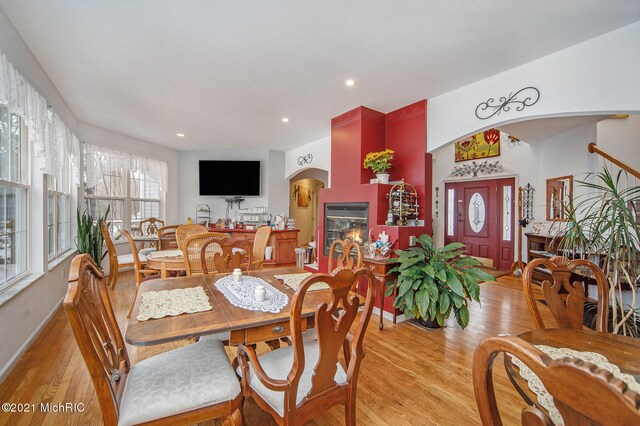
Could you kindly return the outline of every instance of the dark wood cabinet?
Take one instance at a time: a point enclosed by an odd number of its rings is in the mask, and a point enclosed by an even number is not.
[[[267,245],[273,247],[273,252],[271,260],[265,260],[264,264],[272,266],[282,266],[290,264],[295,264],[296,260],[295,248],[298,248],[298,228],[291,230],[274,230],[272,231]],[[246,238],[253,242],[255,236],[256,230],[240,229],[228,229],[210,228],[211,231],[226,233],[235,238]]]

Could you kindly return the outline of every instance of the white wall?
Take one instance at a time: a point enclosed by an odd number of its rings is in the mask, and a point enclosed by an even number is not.
[[[550,116],[596,115],[604,113],[627,112],[640,112],[640,21],[628,26],[576,45],[507,71],[430,99],[428,107],[428,151],[432,151],[449,143],[488,128],[511,122]],[[519,112],[514,108],[486,120],[480,120],[475,115],[475,106],[489,98],[497,99],[528,86],[535,86],[541,93],[540,100],[534,105]]]
[[[331,136],[326,137],[290,150],[285,153],[285,165],[284,176],[288,179],[300,172],[307,169],[315,168],[328,171],[330,177],[331,165]],[[311,163],[298,164],[298,158],[309,154],[313,155],[313,159]],[[327,182],[327,187],[329,186],[330,178]]]
[[[207,203],[211,209],[211,217],[213,221],[225,217],[227,205],[222,196],[199,196],[199,160],[252,160],[261,161],[261,197],[247,197],[240,207],[244,208],[266,206],[271,214],[283,213],[287,214],[289,208],[288,199],[288,181],[283,177],[284,163],[284,153],[266,149],[211,149],[213,150],[190,151],[179,152],[178,201],[178,222],[184,223],[188,217],[195,217],[196,206],[201,203]],[[233,208],[230,212],[230,217],[234,218],[238,207],[234,204]]]
[[[587,152],[587,145],[596,139],[596,123],[583,125],[543,141],[531,144],[525,143],[509,148],[507,135],[501,131],[501,156],[489,158],[490,162],[497,160],[509,171],[501,174],[485,176],[481,178],[492,179],[500,177],[516,176],[516,188],[530,183],[534,188],[534,221],[545,222],[546,212],[545,204],[546,196],[546,179],[568,175],[575,175],[575,179],[584,179],[586,174],[595,170],[595,157]],[[446,177],[454,168],[454,145],[450,144],[433,152],[433,187],[440,187],[439,196],[438,217],[435,216],[435,191],[433,199],[434,240],[440,245],[444,244],[445,181],[462,181],[466,179],[452,179]],[[574,194],[579,195],[585,192],[578,184],[574,182]],[[524,257],[526,260],[526,238],[523,244]],[[523,233],[530,232],[532,227],[530,224]]]
[[[597,128],[597,146],[637,170],[640,170],[640,115],[631,115],[626,119],[612,119],[599,122]]]

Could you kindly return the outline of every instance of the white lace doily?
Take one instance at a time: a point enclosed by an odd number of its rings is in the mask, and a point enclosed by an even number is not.
[[[142,295],[142,302],[136,319],[139,321],[162,318],[168,316],[176,316],[185,313],[191,313],[207,311],[212,309],[207,295],[202,286],[189,288],[157,291],[148,291]]]
[[[232,276],[228,275],[218,280],[215,284],[216,288],[221,292],[232,305],[248,310],[277,313],[288,304],[288,296],[275,288],[265,281],[257,277],[242,275],[241,281],[237,282],[233,280]],[[255,290],[258,285],[263,285],[266,291],[265,301],[259,302],[255,299]]]
[[[621,372],[618,366],[609,362],[607,358],[601,354],[594,352],[583,352],[577,351],[567,348],[559,348],[542,345],[534,345],[539,349],[555,360],[570,356],[592,363],[601,369],[608,371],[615,377],[625,382],[629,388],[635,392],[640,393],[640,385],[632,375]],[[554,424],[559,426],[564,425],[564,421],[559,411],[554,404],[553,396],[549,393],[542,382],[536,374],[520,360],[514,356],[510,355],[513,364],[518,367],[520,376],[527,381],[528,387],[536,394],[539,404],[547,410],[551,419]]]
[[[313,274],[308,272],[306,273],[285,274],[281,275],[274,275],[275,278],[281,280],[286,285],[294,290],[298,289],[301,282],[306,278]],[[323,282],[319,282],[311,285],[308,289],[308,291],[312,291],[319,290],[328,289],[329,285]]]

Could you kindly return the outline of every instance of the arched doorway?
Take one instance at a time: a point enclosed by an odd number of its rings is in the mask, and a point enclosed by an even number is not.
[[[304,246],[316,239],[316,235],[318,207],[318,198],[320,189],[324,188],[328,180],[328,172],[320,169],[307,169],[295,175],[290,180],[290,203],[289,216],[295,220],[297,229],[300,229],[299,237],[299,244]]]

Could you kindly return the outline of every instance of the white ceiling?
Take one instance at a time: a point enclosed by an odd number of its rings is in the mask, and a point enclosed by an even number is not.
[[[574,129],[580,126],[590,123],[596,123],[602,120],[612,118],[611,114],[606,115],[593,115],[581,116],[563,117],[545,118],[530,120],[499,126],[500,130],[523,141],[530,143],[535,143],[547,140],[556,135],[558,135]],[[595,140],[590,142],[596,142]]]
[[[0,5],[79,119],[85,122],[181,150],[221,147],[289,149],[328,135],[330,118],[362,104],[386,112],[423,98],[429,98],[640,20],[639,0],[572,0],[396,1],[380,0],[320,1],[104,0],[0,0]],[[343,84],[346,78],[355,78],[357,85],[349,89]],[[187,138],[177,139],[176,132],[186,133]],[[281,122],[282,116],[290,117],[288,125]]]

